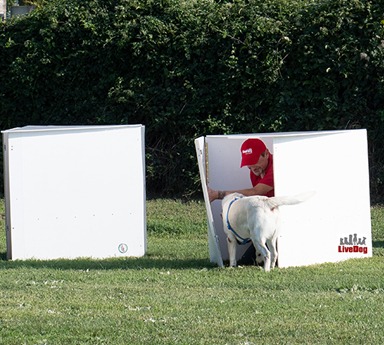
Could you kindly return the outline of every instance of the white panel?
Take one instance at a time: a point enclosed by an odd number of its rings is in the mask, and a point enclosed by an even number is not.
[[[207,182],[206,169],[207,165],[205,145],[205,141],[203,137],[201,137],[195,140],[195,144],[201,181],[203,181],[202,186],[203,194],[205,202],[207,215],[208,233],[208,241],[209,245],[210,261],[216,263],[219,267],[223,267],[223,262],[219,245],[219,237],[216,232],[210,203],[208,194],[206,180]]]
[[[367,257],[372,255],[372,244],[370,222],[369,177],[367,154],[366,133],[364,129],[359,131],[348,131],[305,137],[279,137],[274,140],[275,163],[275,189],[277,195],[291,195],[301,191],[315,190],[316,194],[312,199],[300,205],[281,207],[282,222],[282,232],[279,242],[279,266],[284,267],[338,261],[354,257]],[[367,247],[358,249],[368,251],[352,253],[339,251],[340,239],[351,236],[365,241]]]
[[[3,168],[4,182],[4,186],[5,208],[5,224],[6,236],[7,254],[7,258],[10,259],[11,257],[11,238],[10,227],[11,229],[10,222],[10,201],[9,178],[9,156],[7,147],[8,145],[8,133],[3,133],[3,162],[4,170]]]
[[[10,197],[9,203],[11,231],[12,259],[36,258],[41,259],[87,257],[101,258],[115,256],[143,256],[146,249],[145,187],[144,170],[144,126],[63,127],[28,127],[7,131],[9,156],[8,169]]]

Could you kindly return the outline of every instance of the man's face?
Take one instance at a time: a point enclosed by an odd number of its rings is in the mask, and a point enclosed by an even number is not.
[[[262,154],[261,154],[259,159],[257,163],[253,165],[249,165],[248,167],[256,176],[260,176],[264,174],[266,167],[267,169],[268,161],[268,153],[267,151]]]

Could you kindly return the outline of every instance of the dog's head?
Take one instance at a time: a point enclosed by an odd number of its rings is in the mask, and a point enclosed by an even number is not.
[[[257,265],[262,265],[264,261],[264,259],[261,253],[256,249],[256,253],[255,258]]]

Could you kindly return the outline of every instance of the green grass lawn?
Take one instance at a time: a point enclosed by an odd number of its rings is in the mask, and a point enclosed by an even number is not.
[[[148,224],[148,251],[146,257],[105,260],[0,261],[0,344],[14,345],[131,344],[357,344],[384,344],[384,207],[372,207],[373,258],[350,260],[340,263],[297,268],[279,269],[266,273],[257,267],[219,268],[209,262],[204,204],[200,202],[185,203],[171,200],[151,200],[147,202]],[[0,203],[1,219],[0,253],[4,256],[6,251],[4,229],[4,204]]]

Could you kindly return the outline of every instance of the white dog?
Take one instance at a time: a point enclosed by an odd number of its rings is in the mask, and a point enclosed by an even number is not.
[[[261,253],[261,258],[264,262],[264,270],[268,271],[275,266],[278,254],[277,251],[277,239],[279,234],[280,220],[278,207],[284,205],[292,205],[300,203],[306,200],[314,194],[314,191],[291,197],[286,196],[280,197],[252,196],[246,197],[238,193],[233,193],[226,196],[222,201],[222,208],[223,228],[227,236],[228,247],[230,266],[236,266],[236,243],[246,242],[252,240],[257,253]]]

